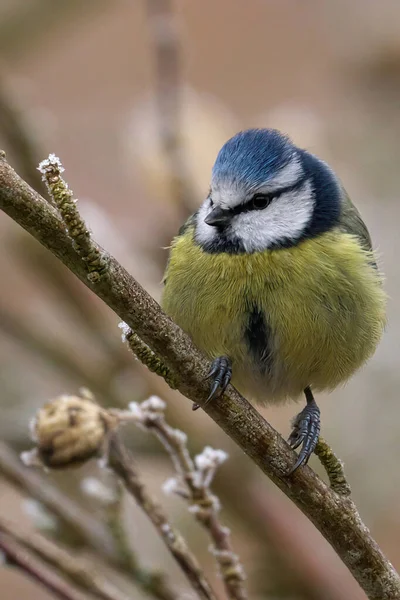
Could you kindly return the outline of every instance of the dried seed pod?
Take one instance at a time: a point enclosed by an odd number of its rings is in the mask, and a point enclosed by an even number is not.
[[[62,468],[81,464],[90,458],[99,454],[107,432],[113,423],[112,417],[92,400],[87,397],[63,395],[41,407],[32,424],[32,436],[37,445],[37,455],[43,464],[52,468]]]

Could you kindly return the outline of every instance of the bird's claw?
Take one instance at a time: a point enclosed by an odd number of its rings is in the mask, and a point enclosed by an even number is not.
[[[232,374],[232,368],[230,359],[224,355],[213,360],[209,371],[204,380],[213,379],[210,393],[206,401],[206,404],[217,396],[222,396],[224,393],[231,380]],[[195,402],[192,406],[192,410],[197,410],[201,406]]]
[[[217,392],[219,391],[218,396],[222,396],[224,393],[231,380],[232,374],[232,368],[230,359],[224,355],[213,360],[210,370],[205,379],[213,379],[211,390],[206,402],[207,403],[217,396]]]
[[[293,429],[289,437],[288,442],[292,449],[295,449],[302,445],[302,447],[295,465],[290,469],[287,475],[291,475],[302,465],[307,463],[317,444],[320,432],[320,410],[313,399],[295,418],[293,422]]]

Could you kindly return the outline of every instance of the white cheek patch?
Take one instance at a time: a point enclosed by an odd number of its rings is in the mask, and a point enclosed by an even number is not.
[[[210,205],[209,199],[204,201],[197,214],[196,221],[196,231],[195,236],[197,241],[201,244],[205,244],[210,243],[217,238],[218,234],[216,228],[212,226],[206,224],[204,220],[211,210]]]
[[[288,240],[295,242],[299,239],[311,220],[313,213],[315,202],[310,182],[306,181],[300,189],[285,193],[277,198],[265,209],[258,211],[253,210],[242,213],[233,218],[230,229],[233,235],[240,239],[247,252],[261,251],[280,244]]]

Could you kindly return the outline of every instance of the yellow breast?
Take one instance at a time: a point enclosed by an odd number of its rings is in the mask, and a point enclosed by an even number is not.
[[[356,238],[336,230],[303,242],[294,247],[246,254],[206,253],[193,241],[193,228],[173,241],[162,303],[164,309],[192,338],[197,346],[211,358],[222,355],[230,356],[233,364],[233,383],[247,396],[261,402],[275,401],[288,397],[297,397],[308,384],[315,390],[333,388],[350,377],[374,352],[384,329],[386,299],[378,272],[371,264],[371,255],[361,248]],[[264,354],[259,342],[264,336],[265,340]],[[249,326],[253,334],[260,333],[254,339],[249,336]]]

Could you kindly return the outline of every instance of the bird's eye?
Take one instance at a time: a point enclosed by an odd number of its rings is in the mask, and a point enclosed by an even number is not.
[[[267,207],[271,201],[271,196],[264,194],[256,194],[252,199],[251,204],[253,209],[257,210],[261,210]]]

